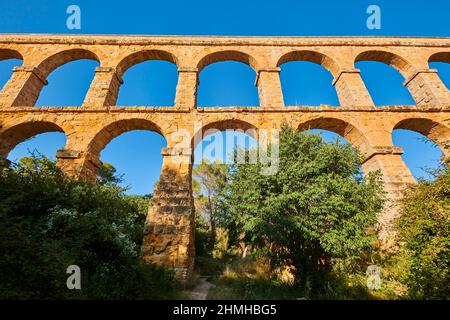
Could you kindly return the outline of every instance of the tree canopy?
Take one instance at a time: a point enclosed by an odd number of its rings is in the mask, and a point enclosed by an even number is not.
[[[319,271],[329,269],[333,259],[356,259],[369,250],[375,237],[374,226],[377,221],[377,214],[383,206],[383,192],[379,174],[375,172],[364,177],[361,172],[361,155],[353,147],[338,140],[334,143],[326,143],[320,136],[299,132],[285,125],[280,133],[279,148],[279,171],[273,175],[263,175],[261,169],[261,164],[236,164],[229,167],[228,176],[228,183],[223,190],[219,204],[219,222],[229,231],[231,243],[243,241],[271,257],[274,266],[290,264],[294,265],[301,281],[315,277]]]
[[[403,200],[403,212],[398,221],[398,232],[399,240],[403,245],[401,249],[402,257],[406,262],[406,267],[403,271],[403,281],[407,284],[409,297],[416,299],[450,299],[450,293],[450,171],[446,167],[438,172],[436,181],[419,181],[418,185],[412,187],[407,191]]]
[[[17,164],[3,170],[0,174],[0,285],[0,297],[11,299],[99,299],[164,298],[171,297],[174,293],[175,284],[169,272],[143,262],[140,255],[143,227],[149,200],[124,195],[123,189],[111,183],[95,184],[74,180],[67,177],[58,169],[53,161],[45,158],[32,156],[23,159]],[[81,270],[81,290],[69,290],[66,286],[66,268],[71,265],[78,265]]]

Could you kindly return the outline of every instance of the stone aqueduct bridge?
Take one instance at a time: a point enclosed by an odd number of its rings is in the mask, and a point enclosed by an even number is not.
[[[450,140],[450,92],[441,81],[435,70],[429,69],[429,62],[437,61],[450,63],[450,38],[341,38],[321,37],[313,38],[291,37],[183,37],[101,36],[23,35],[0,35],[0,59],[18,58],[23,60],[23,65],[14,69],[13,75],[0,93],[0,156],[5,157],[19,143],[37,134],[54,131],[65,132],[67,139],[66,146],[57,153],[58,164],[67,174],[93,181],[100,164],[99,155],[103,148],[115,137],[128,130],[143,129],[158,132],[167,139],[167,148],[163,149],[163,164],[160,182],[155,191],[144,232],[143,256],[147,260],[174,268],[179,278],[185,278],[192,271],[194,258],[194,213],[191,189],[191,160],[194,143],[192,139],[182,139],[174,133],[184,129],[192,136],[209,128],[223,129],[265,129],[278,128],[284,120],[300,130],[314,128],[330,130],[342,136],[368,156],[363,165],[365,172],[377,169],[381,170],[386,188],[391,199],[399,198],[401,188],[415,180],[401,158],[402,148],[393,145],[391,132],[395,129],[410,129],[421,133],[439,145],[447,158],[450,152],[442,147]],[[209,64],[227,60],[241,61],[255,70],[260,107],[198,108],[195,103],[200,71]],[[146,60],[166,60],[176,64],[179,72],[175,103],[173,107],[120,107],[115,104],[124,73],[132,66]],[[295,60],[310,61],[321,65],[334,75],[333,83],[340,101],[340,107],[322,106],[318,107],[298,106],[284,106],[279,74],[281,64]],[[63,64],[79,59],[91,59],[100,62],[82,107],[33,107],[50,73]],[[416,101],[416,106],[389,106],[375,107],[354,62],[368,60],[383,62],[397,69],[404,76],[404,83]],[[392,218],[398,213],[395,204],[391,202],[379,219],[381,239],[389,239]]]

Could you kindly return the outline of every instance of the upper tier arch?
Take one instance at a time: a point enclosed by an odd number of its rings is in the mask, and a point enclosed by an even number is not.
[[[197,68],[199,73],[207,66],[216,62],[233,61],[241,62],[250,66],[256,73],[259,69],[259,64],[255,58],[251,55],[247,53],[242,51],[232,50],[221,50],[211,53],[210,53],[200,59],[197,64]]]
[[[0,61],[10,59],[16,59],[23,60],[23,56],[22,55],[19,51],[10,49],[0,48]]]
[[[384,49],[379,50],[372,50],[364,51],[358,54],[355,59],[354,63],[361,61],[372,61],[381,62],[386,64],[392,67],[397,70],[402,74],[405,79],[415,70],[412,64],[398,54],[388,51]]]
[[[37,68],[43,77],[47,78],[49,74],[58,68],[65,64],[70,62],[84,59],[97,61],[97,62],[101,63],[99,57],[92,51],[84,49],[70,49],[62,51],[52,55],[44,60],[38,64]]]
[[[441,62],[450,63],[450,51],[448,52],[441,52],[435,53],[430,56],[428,60],[428,62]]]
[[[281,56],[277,63],[277,67],[280,67],[282,64],[293,61],[306,61],[318,64],[322,66],[329,71],[336,77],[339,74],[340,68],[337,62],[327,55],[316,51],[304,50],[300,50],[298,51],[292,51]]]
[[[176,55],[168,51],[162,50],[143,50],[131,54],[122,59],[118,64],[116,68],[117,72],[118,72],[119,76],[123,76],[127,70],[135,65],[145,61],[154,60],[162,60],[170,62],[178,66],[178,60]]]

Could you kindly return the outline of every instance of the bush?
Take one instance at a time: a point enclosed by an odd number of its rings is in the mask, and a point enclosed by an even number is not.
[[[126,196],[121,188],[110,184],[104,185],[92,184],[67,178],[57,167],[54,162],[42,157],[31,157],[2,171],[0,175],[0,277],[0,298],[15,299],[131,299],[162,298],[171,297],[177,285],[171,274],[157,267],[143,263],[140,256],[140,249],[146,210],[142,200]],[[81,290],[68,290],[66,286],[67,275],[66,270],[69,265],[78,265],[82,271]]]
[[[403,212],[398,222],[398,233],[400,240],[404,245],[401,256],[406,260],[406,266],[401,280],[407,285],[410,298],[417,299],[450,299],[450,280],[450,172],[447,168],[443,173],[439,174],[436,180],[432,182],[420,181],[418,185],[411,188],[406,194],[403,200]]]
[[[196,256],[211,256],[214,248],[214,238],[212,233],[209,229],[204,223],[201,219],[196,219],[195,238],[195,248]]]

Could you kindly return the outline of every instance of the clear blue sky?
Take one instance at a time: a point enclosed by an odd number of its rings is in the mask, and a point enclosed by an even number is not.
[[[356,0],[340,1],[235,1],[132,1],[42,0],[38,1],[20,0],[10,1],[0,0],[0,33],[56,33],[180,35],[305,35],[309,36],[320,35],[339,36],[354,35],[377,36],[450,36],[450,0],[375,1]],[[125,185],[131,185],[130,193],[144,194],[151,192],[154,183],[158,178],[162,160],[160,152],[166,141],[154,132],[132,131],[117,137],[102,151],[101,160],[112,163],[120,172],[125,174]],[[208,66],[201,72],[198,104],[203,106],[226,105],[258,105],[257,91],[254,85],[255,74],[251,68],[236,62],[225,62]],[[173,105],[177,75],[176,67],[168,62],[151,61],[142,63],[130,69],[125,75],[118,101],[118,105]],[[281,80],[286,104],[318,105],[322,104],[338,105],[336,93],[331,84],[332,75],[320,66],[305,62],[293,62],[282,66]],[[96,62],[82,60],[70,63],[58,69],[48,77],[49,85],[44,88],[36,105],[80,105],[92,79]],[[399,73],[384,64],[369,62],[360,62],[355,66],[360,69],[367,87],[377,105],[414,103],[409,93],[401,84],[403,80]],[[394,143],[405,148],[404,160],[416,177],[430,177],[420,168],[436,166],[441,153],[438,149],[421,141],[422,135],[398,129],[393,136]],[[55,152],[65,144],[65,136],[59,133],[47,133],[36,137],[16,147],[9,157],[14,160],[26,155],[28,150],[37,149],[49,157],[54,157]],[[366,9],[371,3],[381,7],[382,21],[381,30],[370,30],[366,28]],[[66,8],[74,3],[81,8],[81,30],[70,31],[66,27]],[[21,65],[21,60],[0,61],[0,87],[6,83],[14,66]],[[450,88],[450,65],[432,63],[431,67],[438,68],[441,79]],[[330,140],[334,135],[329,133],[324,136]]]

